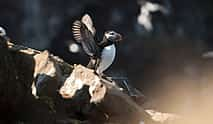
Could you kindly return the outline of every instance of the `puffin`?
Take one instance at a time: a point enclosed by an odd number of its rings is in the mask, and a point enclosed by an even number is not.
[[[94,69],[96,74],[101,75],[103,75],[103,72],[109,68],[115,59],[116,53],[116,45],[114,45],[122,40],[122,35],[112,30],[105,31],[104,34],[103,39],[100,41],[95,40],[95,36],[96,30],[93,24],[93,22],[91,18],[88,14],[86,14],[80,19],[82,20],[77,20],[73,22],[72,29],[74,40],[81,44],[82,47],[85,53],[89,56],[90,60],[87,66],[88,68],[93,69]]]

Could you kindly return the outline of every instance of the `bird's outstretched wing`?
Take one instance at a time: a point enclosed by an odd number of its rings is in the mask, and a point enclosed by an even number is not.
[[[95,32],[95,28],[93,27],[93,23],[89,15],[86,14],[86,15],[82,17],[81,21],[78,20],[73,23],[72,30],[74,38],[77,42],[81,43],[83,48],[87,55],[91,56],[92,57],[98,57],[100,55],[99,46],[98,48],[97,44],[94,39]]]
[[[82,18],[81,20],[83,24],[84,23],[89,30],[93,35],[94,36],[95,36],[96,30],[93,24],[93,22],[91,18],[88,14],[85,14]]]

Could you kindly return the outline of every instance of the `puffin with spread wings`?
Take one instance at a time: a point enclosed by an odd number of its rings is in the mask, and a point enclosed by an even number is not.
[[[115,43],[121,41],[122,39],[122,35],[114,31],[107,31],[104,33],[103,40],[99,42],[94,40],[94,38],[96,31],[93,25],[93,23],[91,17],[87,14],[85,14],[82,18],[81,20],[76,20],[73,24],[72,29],[73,35],[75,40],[82,45],[83,49],[85,52],[90,58],[89,64],[86,67],[94,69],[97,74],[102,75],[105,70],[108,69],[115,59],[116,51]]]

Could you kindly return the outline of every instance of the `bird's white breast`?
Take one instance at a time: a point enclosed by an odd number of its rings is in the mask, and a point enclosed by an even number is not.
[[[114,44],[113,44],[109,46],[108,46],[103,49],[101,57],[101,61],[97,69],[97,73],[101,73],[107,69],[113,62],[115,58],[116,53],[116,49]]]

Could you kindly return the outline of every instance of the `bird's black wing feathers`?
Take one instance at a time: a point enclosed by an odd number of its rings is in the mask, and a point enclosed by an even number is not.
[[[77,42],[81,43],[83,48],[87,55],[89,55],[91,57],[98,57],[100,56],[100,52],[99,47],[98,47],[96,42],[95,42],[93,34],[95,34],[89,30],[87,26],[88,25],[86,25],[82,22],[78,20],[73,23],[73,25],[72,30],[74,38]]]

